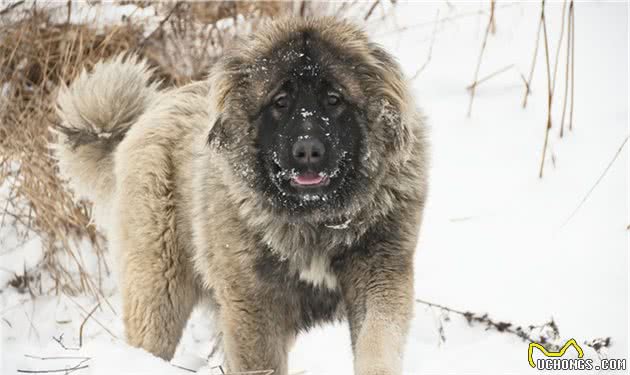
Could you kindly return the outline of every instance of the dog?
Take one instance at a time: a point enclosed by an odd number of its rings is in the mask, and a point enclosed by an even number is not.
[[[209,300],[214,307],[228,371],[275,370],[274,374],[287,375],[288,352],[297,334],[323,322],[348,319],[357,375],[401,374],[404,345],[413,311],[413,271],[414,255],[428,188],[428,149],[425,120],[395,59],[350,22],[333,18],[294,18],[274,21],[237,43],[211,68],[209,79],[173,89],[161,90],[146,62],[134,56],[122,56],[97,64],[90,73],[84,72],[59,94],[56,151],[61,172],[76,193],[94,202],[96,220],[118,258],[127,342],[168,360],[172,357],[192,309],[201,300]]]

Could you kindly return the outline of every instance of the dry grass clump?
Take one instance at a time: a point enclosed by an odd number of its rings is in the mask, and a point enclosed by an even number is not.
[[[90,221],[90,206],[85,202],[75,202],[70,192],[66,190],[57,173],[57,168],[49,150],[50,133],[49,126],[56,121],[54,114],[54,95],[60,82],[67,82],[79,72],[82,67],[91,65],[101,58],[122,52],[136,43],[141,30],[131,24],[113,28],[101,34],[84,25],[74,25],[54,22],[51,11],[33,8],[5,15],[0,24],[0,85],[2,92],[0,99],[0,176],[2,188],[7,190],[2,210],[2,225],[17,225],[41,237],[44,245],[44,257],[40,265],[54,280],[54,290],[68,293],[87,292],[95,293],[99,287],[87,273],[74,239],[87,238],[96,250],[102,271],[107,271],[98,234]]]
[[[222,1],[218,2],[170,2],[154,4],[144,2],[135,5],[144,6],[152,6],[161,14],[154,19],[158,22],[149,32],[148,36],[133,47],[159,66],[168,82],[177,85],[185,84],[192,80],[203,79],[212,65],[234,38],[256,29],[262,21],[270,18],[292,13],[293,7],[292,2],[241,2]]]
[[[43,259],[36,269],[25,270],[21,277],[41,281],[41,275],[49,275],[53,281],[52,285],[29,285],[29,292],[46,293],[88,293],[99,296],[102,278],[109,272],[104,256],[103,240],[90,220],[91,208],[89,202],[77,201],[58,175],[58,167],[49,148],[51,137],[49,127],[59,121],[55,114],[55,96],[61,83],[69,84],[83,69],[89,69],[98,61],[129,50],[147,59],[165,85],[179,85],[205,77],[209,68],[236,36],[254,31],[264,19],[285,15],[340,14],[352,9],[355,14],[365,14],[366,21],[372,14],[376,3],[333,4],[301,1],[297,2],[171,2],[124,1],[117,3],[46,3],[28,2],[0,3],[0,198],[0,227],[13,226],[28,237],[39,236],[43,244]],[[85,238],[91,244],[97,256],[97,270],[86,266],[77,243]],[[133,13],[117,20],[104,22],[104,14],[121,5],[135,6]],[[80,24],[75,21],[79,7],[97,11],[94,19],[82,19]]]

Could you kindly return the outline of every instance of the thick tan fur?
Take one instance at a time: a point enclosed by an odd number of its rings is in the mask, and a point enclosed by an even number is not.
[[[426,195],[426,146],[423,123],[398,66],[384,50],[368,41],[364,33],[349,23],[328,18],[282,20],[271,24],[232,49],[210,72],[209,82],[198,82],[176,90],[158,91],[144,63],[132,59],[119,58],[97,65],[90,74],[83,73],[58,99],[62,123],[57,147],[61,168],[76,191],[92,199],[102,213],[97,221],[106,231],[111,248],[119,254],[126,334],[129,342],[167,360],[172,357],[191,310],[202,297],[215,302],[229,371],[275,370],[274,374],[287,375],[289,350],[297,333],[321,321],[348,318],[355,357],[355,374],[401,374],[403,348],[413,308],[413,256]],[[354,67],[340,62],[331,65],[355,102],[361,103],[368,119],[367,139],[369,154],[363,162],[364,172],[370,175],[371,183],[341,211],[313,211],[298,220],[269,204],[256,189],[251,178],[256,156],[250,151],[253,135],[247,120],[268,94],[278,72],[260,62],[275,58],[273,51],[305,31],[359,62]]]

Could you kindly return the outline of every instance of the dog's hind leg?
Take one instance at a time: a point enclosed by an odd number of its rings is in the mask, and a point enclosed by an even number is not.
[[[149,256],[137,248],[126,248],[127,254],[122,274],[123,316],[127,341],[130,345],[142,348],[153,354],[166,360],[171,360],[190,314],[197,301],[197,295],[196,286],[191,278],[192,270],[176,265],[176,261],[165,256],[160,257],[153,253]]]
[[[111,242],[119,254],[121,266],[121,279],[126,337],[129,344],[142,348],[164,359],[171,359],[179,341],[183,330],[200,293],[190,258],[191,250],[181,245],[177,224],[171,164],[164,154],[158,153],[153,144],[146,147],[122,147],[117,162],[118,194],[114,209],[117,220]],[[124,165],[122,159],[138,161]]]

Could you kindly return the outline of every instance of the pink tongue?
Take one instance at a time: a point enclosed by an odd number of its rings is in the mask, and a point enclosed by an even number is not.
[[[306,173],[298,175],[297,176],[293,178],[294,182],[300,185],[315,185],[319,184],[323,181],[324,177],[318,174],[312,173]]]

